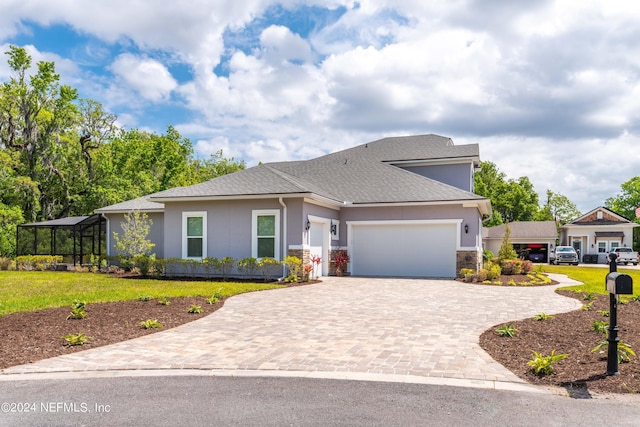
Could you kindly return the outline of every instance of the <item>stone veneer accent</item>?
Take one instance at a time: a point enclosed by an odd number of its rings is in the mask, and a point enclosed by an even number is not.
[[[297,257],[302,260],[302,268],[303,268],[301,280],[307,280],[307,276],[304,272],[304,266],[311,264],[310,249],[306,248],[307,249],[288,249],[288,256],[293,256]]]
[[[477,272],[482,268],[482,259],[480,255],[479,257],[479,252],[474,250],[475,251],[457,251],[456,260],[456,274],[457,276],[462,268],[468,268],[473,270]]]

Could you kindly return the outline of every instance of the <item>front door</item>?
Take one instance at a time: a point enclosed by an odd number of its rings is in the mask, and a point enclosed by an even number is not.
[[[580,261],[582,258],[582,241],[580,240],[573,240],[573,247],[578,255],[578,260]]]
[[[322,259],[322,261],[316,268],[314,273],[316,277],[324,276],[328,275],[328,253],[329,245],[327,241],[330,237],[328,226],[326,222],[315,222],[311,219],[309,233],[310,257],[316,256]]]

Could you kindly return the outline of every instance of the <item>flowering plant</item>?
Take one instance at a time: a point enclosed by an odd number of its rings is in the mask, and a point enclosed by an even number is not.
[[[322,258],[321,257],[317,255],[313,255],[311,258],[311,262],[313,273],[313,279],[315,279],[318,277],[317,270],[318,266],[321,264],[322,260]]]
[[[312,272],[314,268],[312,264],[308,264],[304,266],[304,271],[306,278],[307,276],[307,281],[311,280],[312,278],[311,272]]]
[[[343,269],[349,261],[350,259],[346,251],[339,251],[334,255],[333,260],[334,261],[336,268],[336,272],[338,275],[342,275],[343,271]]]

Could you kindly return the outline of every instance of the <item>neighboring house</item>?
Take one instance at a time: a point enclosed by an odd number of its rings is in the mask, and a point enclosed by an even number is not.
[[[174,188],[138,199],[97,209],[108,218],[110,254],[114,254],[112,232],[120,232],[124,213],[136,209],[149,214],[153,221],[150,239],[156,244],[155,250],[158,257],[202,259],[208,257],[260,258],[271,257],[281,260],[288,255],[298,256],[308,263],[312,254],[322,257],[321,275],[329,275],[333,269],[329,261],[336,250],[346,250],[350,258],[347,271],[354,275],[371,276],[455,277],[461,267],[478,269],[482,259],[482,219],[492,213],[489,200],[473,193],[473,176],[480,163],[478,144],[455,146],[451,139],[435,135],[386,138],[306,161],[267,163],[187,187]]]
[[[558,235],[555,221],[523,221],[509,223],[510,231],[510,239],[516,252],[522,257],[535,262],[548,262],[550,251],[554,250]],[[503,241],[506,229],[506,224],[483,229],[483,237],[484,249],[489,250],[497,256]]]
[[[633,229],[640,225],[629,220],[604,207],[599,207],[566,224],[561,227],[560,238],[561,245],[573,246],[579,254],[581,262],[607,263],[607,253],[617,247],[633,247]]]

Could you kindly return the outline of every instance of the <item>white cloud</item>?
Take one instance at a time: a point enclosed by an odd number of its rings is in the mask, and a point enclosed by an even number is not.
[[[122,54],[111,64],[110,68],[116,77],[118,81],[122,82],[127,88],[134,90],[147,100],[154,102],[159,102],[167,100],[170,96],[172,91],[177,87],[177,83],[165,66],[159,62],[148,58],[140,58],[130,54]]]
[[[25,19],[45,26],[62,24],[94,38],[68,53],[46,52],[35,43],[34,56],[53,59],[63,77],[111,108],[128,124],[145,126],[145,112],[171,101],[171,108],[185,104],[184,116],[169,122],[196,141],[196,150],[205,156],[222,148],[226,155],[245,159],[249,162],[309,158],[388,135],[436,133],[452,137],[456,143],[480,143],[482,158],[496,163],[511,178],[528,175],[541,195],[548,189],[567,195],[585,212],[617,193],[621,184],[638,173],[640,69],[640,7],[633,2],[590,0],[489,2],[478,0],[372,0],[331,2],[331,7],[342,5],[347,9],[337,20],[304,33],[301,29],[307,17],[266,21],[265,12],[278,3],[283,7],[270,14],[279,18],[283,9],[298,10],[304,5],[327,6],[321,0],[245,0],[150,2],[115,1],[87,6],[81,0],[20,2],[11,0],[0,5],[0,43],[10,34],[26,34]],[[250,46],[225,45],[223,36],[230,27],[252,41]],[[103,75],[95,66],[110,61],[113,75]],[[175,65],[189,70],[188,78],[172,75]],[[0,78],[9,72],[0,60]],[[224,74],[215,69],[224,60]]]
[[[263,51],[263,55],[268,61],[277,63],[283,61],[296,61],[309,62],[312,58],[311,50],[309,44],[298,35],[294,34],[286,27],[273,25],[265,29],[260,36],[260,40]]]

